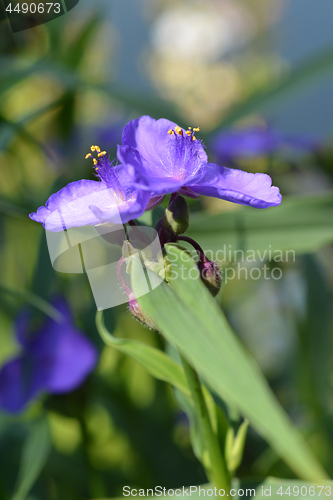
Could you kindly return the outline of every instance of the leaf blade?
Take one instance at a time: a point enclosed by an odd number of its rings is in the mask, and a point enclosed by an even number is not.
[[[153,376],[158,379],[169,383],[181,391],[181,393],[188,397],[190,396],[184,372],[181,366],[176,363],[163,352],[142,342],[133,340],[115,338],[104,326],[102,311],[96,313],[96,323],[98,331],[106,344],[111,346],[130,357],[142,366]]]
[[[170,252],[172,247],[182,265],[182,272],[173,260],[172,266],[173,276],[172,289],[164,283],[148,294],[139,298],[140,304],[144,311],[155,320],[161,331],[170,342],[174,343],[193,365],[209,386],[221,397],[237,407],[244,416],[249,419],[250,423],[299,476],[306,479],[319,480],[327,477],[325,472],[312,454],[299,432],[293,426],[286,414],[275,398],[257,365],[245,350],[233,333],[225,317],[214,300],[200,281],[189,278],[191,271],[196,268],[192,260],[184,261],[184,255],[180,257],[181,250],[170,246],[167,250],[168,255],[174,257]],[[134,293],[137,294],[136,281],[133,279]]]

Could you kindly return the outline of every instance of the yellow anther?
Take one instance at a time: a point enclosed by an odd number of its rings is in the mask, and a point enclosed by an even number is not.
[[[190,131],[192,130],[187,130],[186,133],[189,137],[190,136],[192,132]]]
[[[98,160],[95,158],[93,158],[93,164],[96,165],[98,164]]]
[[[98,153],[98,155],[96,156],[101,157],[107,154],[107,152],[105,151]]]
[[[95,145],[95,149],[99,154],[101,152],[101,148],[99,146]]]
[[[88,153],[85,157],[85,159],[87,159],[91,157],[92,157],[91,153]]]
[[[175,130],[178,135],[182,135],[183,131],[182,131],[181,127],[177,126],[176,125]]]
[[[192,140],[196,140],[196,137],[194,136],[192,136]]]
[[[193,129],[194,132],[199,132],[200,130],[200,128],[198,127],[194,128]]]
[[[96,147],[95,146],[91,146],[91,148],[90,148],[93,153],[96,149]]]
[[[167,133],[171,135],[173,135],[174,132],[171,128]]]
[[[188,130],[191,130],[193,128],[189,127],[188,126]]]

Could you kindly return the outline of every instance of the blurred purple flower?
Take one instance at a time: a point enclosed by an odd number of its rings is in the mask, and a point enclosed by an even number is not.
[[[299,136],[290,136],[284,135],[271,128],[256,127],[254,127],[226,132],[221,132],[215,135],[211,143],[212,152],[217,157],[219,161],[229,164],[233,164],[237,159],[248,158],[255,158],[261,156],[265,156],[280,152],[286,149],[307,152],[315,149],[317,145],[313,139]]]
[[[196,128],[185,130],[165,119],[155,120],[148,116],[133,120],[123,129],[122,146],[118,146],[118,157],[121,163],[129,165],[128,173],[132,176],[133,182],[136,188],[147,191],[155,196],[178,192],[188,196],[205,195],[259,208],[263,208],[281,204],[281,196],[277,187],[272,186],[271,178],[267,174],[258,173],[254,174],[209,163],[201,141],[195,137]]]
[[[61,231],[71,227],[99,224],[103,222],[109,222],[117,224],[125,223],[142,215],[146,208],[150,198],[150,192],[136,189],[132,182],[126,165],[119,165],[115,166],[110,162],[109,157],[105,151],[102,152],[98,146],[92,146],[92,152],[97,152],[97,159],[89,153],[86,158],[92,157],[97,177],[100,181],[86,180],[74,181],[56,193],[51,195],[46,204],[38,209],[36,213],[31,213],[29,218],[41,223],[48,231]]]
[[[0,371],[0,408],[8,412],[17,413],[23,410],[28,403],[42,392],[57,394],[69,392],[81,385],[87,376],[95,367],[97,360],[97,351],[91,342],[76,328],[69,308],[64,299],[58,298],[53,303],[63,317],[60,323],[50,318],[46,319],[40,328],[33,330],[29,330],[30,317],[26,312],[22,312],[16,320],[16,338],[21,347],[21,352],[18,356],[4,364]]]

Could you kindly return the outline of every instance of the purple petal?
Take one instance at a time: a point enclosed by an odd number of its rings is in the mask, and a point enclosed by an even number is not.
[[[134,194],[132,198],[121,203],[109,209],[101,209],[97,206],[92,205],[89,207],[99,221],[99,223],[104,222],[110,222],[116,224],[122,223],[123,224],[127,223],[130,220],[138,218],[143,214],[147,207],[151,195],[152,194],[148,191],[137,190]]]
[[[300,136],[289,136],[281,134],[271,128],[251,127],[249,128],[219,133],[212,139],[211,146],[213,151],[220,161],[231,161],[238,158],[251,158],[276,153],[286,147],[290,149],[297,149],[301,151],[309,151],[315,149],[317,145],[313,139]]]
[[[147,174],[157,177],[163,177],[184,178],[191,177],[197,173],[200,168],[201,164],[207,162],[207,156],[201,143],[198,139],[194,140],[186,134],[183,128],[183,135],[173,134],[168,134],[168,130],[174,130],[178,125],[165,119],[155,120],[148,116],[144,116],[136,120],[132,120],[125,128],[123,134],[123,146],[118,147],[118,157],[121,162],[134,165],[133,160],[134,153],[131,148],[138,151],[140,157],[135,159],[145,167]]]
[[[146,210],[151,210],[155,208],[156,207],[161,204],[165,197],[165,195],[160,195],[162,196],[155,196],[151,197],[147,205]]]
[[[101,218],[95,213],[111,213],[113,220],[118,214],[117,223],[119,223],[119,213],[121,213],[122,219],[126,222],[132,218],[131,214],[138,211],[136,196],[131,196],[129,201],[123,198],[123,193],[119,194],[108,186],[106,183],[89,180],[81,180],[69,184],[58,192],[52,195],[47,202],[45,207],[40,207],[36,213],[30,214],[30,218],[38,222],[42,222],[46,230],[57,232],[68,228],[89,225],[95,225],[101,223]],[[140,209],[143,202],[141,199]]]
[[[38,331],[33,332],[33,336],[25,336],[21,330],[23,323],[19,325],[20,330],[19,335],[24,337],[24,349],[22,354],[6,363],[0,370],[0,408],[10,412],[20,412],[39,392],[62,393],[68,392],[78,387],[95,367],[97,360],[97,351],[91,342],[75,327],[69,307],[63,299],[59,298],[52,302],[61,314],[62,318],[60,324],[49,317]]]
[[[22,347],[26,346],[29,341],[29,339],[27,335],[29,331],[30,315],[29,310],[24,308],[22,308],[15,320],[14,324],[16,340]]]
[[[199,194],[218,198],[244,205],[249,205],[258,208],[266,208],[272,206],[280,205],[282,198],[278,188],[272,185],[272,181],[269,175],[260,173],[248,173],[240,170],[223,167],[211,163],[206,165],[206,173],[202,179],[195,185],[187,185],[190,189]]]
[[[122,137],[122,143],[125,147],[126,145],[138,150],[143,157],[150,163],[158,165],[161,163],[161,149],[164,149],[166,143],[168,138],[168,130],[173,129],[178,125],[166,119],[155,120],[149,116],[143,116],[131,121],[125,126]]]
[[[35,386],[52,393],[57,393],[68,392],[74,389],[80,385],[94,368],[97,361],[97,352],[90,340],[83,335],[74,325],[68,306],[62,299],[58,299],[54,304],[62,314],[64,318],[62,322],[58,323],[52,319],[47,320],[27,350],[27,353],[34,362],[34,382]]]
[[[38,390],[36,387],[33,387],[31,370],[33,369],[29,363],[29,359],[22,355],[7,362],[0,370],[0,408],[11,413],[17,413],[22,411],[27,404],[36,394]]]
[[[96,224],[100,222],[89,208],[89,205],[100,202],[105,203],[110,202],[110,197],[108,188],[104,183],[91,180],[79,180],[71,183],[56,193],[51,195],[47,202],[45,207],[40,207],[37,212],[29,215],[31,219],[41,223],[48,231],[61,231],[73,227]]]
[[[97,351],[88,339],[83,336],[78,330],[68,325],[63,325],[60,331],[59,326],[43,332],[34,344],[32,348],[36,365],[35,378],[36,385],[40,385],[46,391],[52,393],[65,393],[73,390],[82,384],[88,375],[95,367],[97,360]]]
[[[191,173],[184,171],[179,175],[172,176],[170,175],[163,175],[164,172],[158,172],[162,175],[156,175],[156,170],[149,165],[140,163],[135,161],[137,157],[135,151],[130,148],[126,148],[126,152],[132,157],[132,162],[128,169],[128,173],[132,180],[131,179],[132,184],[136,189],[151,192],[153,196],[163,196],[169,193],[177,192],[179,190],[188,183],[195,183],[202,178],[205,172],[201,166],[200,169]]]

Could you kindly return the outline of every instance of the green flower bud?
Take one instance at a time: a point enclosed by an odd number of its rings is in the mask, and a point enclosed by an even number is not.
[[[168,231],[175,235],[178,235],[186,232],[189,226],[189,212],[187,203],[185,199],[181,196],[177,195],[175,199],[170,203],[163,216],[163,227]]]

